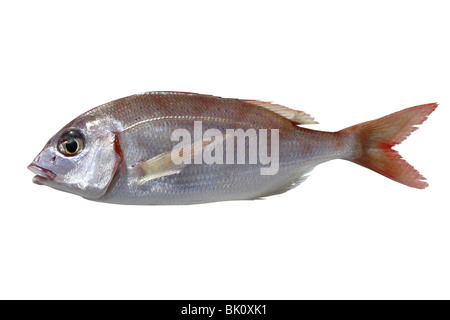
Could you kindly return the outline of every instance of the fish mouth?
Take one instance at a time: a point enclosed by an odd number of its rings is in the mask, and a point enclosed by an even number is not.
[[[44,184],[45,181],[53,181],[57,175],[50,170],[39,166],[34,163],[31,163],[27,168],[31,171],[37,175],[35,176],[34,176],[32,181],[36,184],[40,185]]]

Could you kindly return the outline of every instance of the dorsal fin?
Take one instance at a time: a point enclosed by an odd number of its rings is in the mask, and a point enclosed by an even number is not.
[[[318,122],[314,120],[312,116],[302,111],[291,109],[287,107],[278,104],[274,104],[270,102],[259,101],[255,100],[245,100],[245,102],[250,103],[256,106],[262,107],[275,113],[289,120],[294,123],[299,124],[317,124]]]
[[[294,123],[299,124],[317,124],[318,122],[314,120],[314,118],[308,114],[302,111],[291,109],[287,107],[269,102],[266,102],[254,100],[243,100],[246,102],[252,104],[256,106],[262,107],[275,113],[289,120]]]
[[[273,112],[287,119],[296,124],[304,125],[307,124],[318,124],[312,116],[302,111],[291,109],[287,107],[278,104],[274,104],[270,102],[261,101],[257,100],[233,99],[227,99],[232,100],[242,101],[260,107],[264,108]],[[171,94],[192,96],[207,97],[215,98],[224,100],[224,98],[219,96],[199,94],[199,93],[186,92],[164,91],[151,91],[142,93],[139,95],[158,94]]]

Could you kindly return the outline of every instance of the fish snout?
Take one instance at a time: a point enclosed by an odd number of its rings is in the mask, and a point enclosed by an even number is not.
[[[50,170],[42,167],[33,162],[27,168],[35,174],[37,175],[35,176],[34,176],[32,181],[37,184],[42,185],[44,181],[53,181],[57,175]]]

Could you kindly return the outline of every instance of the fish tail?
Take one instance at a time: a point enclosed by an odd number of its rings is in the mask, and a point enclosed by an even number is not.
[[[435,109],[438,103],[432,103],[408,108],[375,120],[364,122],[340,131],[341,134],[349,135],[353,137],[356,142],[355,152],[350,157],[346,159],[372,170],[393,180],[408,186],[420,189],[425,189],[428,185],[425,178],[412,166],[402,158],[398,152],[391,148],[404,140],[414,131],[419,128],[415,126],[422,124]]]

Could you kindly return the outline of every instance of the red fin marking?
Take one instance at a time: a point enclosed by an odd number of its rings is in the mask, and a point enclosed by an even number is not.
[[[114,137],[113,147],[115,152],[116,152],[116,159],[113,171],[116,174],[120,166],[123,162],[123,152],[121,148],[119,138],[118,133],[114,132],[115,136]]]
[[[118,134],[115,133],[114,140],[114,150],[119,156],[121,158],[123,157],[123,153],[120,145]]]
[[[370,169],[398,182],[411,187],[422,189],[426,188],[428,184],[423,176],[400,156],[398,152],[392,149],[392,147],[402,142],[413,132],[418,129],[415,125],[421,125],[427,118],[437,107],[437,103],[432,103],[405,109],[378,119],[362,123],[348,128],[341,131],[342,133],[347,134],[357,135],[362,148],[360,150],[355,157],[348,159],[358,164]]]

